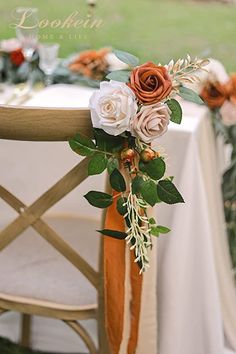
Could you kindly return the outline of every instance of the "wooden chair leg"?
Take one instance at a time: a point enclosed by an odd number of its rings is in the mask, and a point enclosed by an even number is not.
[[[100,245],[100,260],[99,264],[100,272],[100,282],[98,290],[98,311],[97,315],[98,327],[99,352],[99,353],[106,354],[111,354],[108,343],[107,335],[105,325],[105,308],[104,287],[104,281],[103,260],[103,244],[104,240],[105,239],[101,238]]]
[[[98,332],[99,350],[99,354],[101,353],[104,354],[111,354],[108,343],[106,330],[105,327],[105,313],[104,300],[102,292],[102,290],[99,295],[99,300],[98,319]]]
[[[64,322],[78,334],[85,344],[89,350],[90,354],[103,354],[103,352],[98,352],[93,341],[87,331],[76,321],[68,321],[64,320],[63,322]]]
[[[31,328],[32,316],[27,314],[22,314],[21,317],[21,338],[20,343],[22,346],[27,347],[29,348],[31,344]]]

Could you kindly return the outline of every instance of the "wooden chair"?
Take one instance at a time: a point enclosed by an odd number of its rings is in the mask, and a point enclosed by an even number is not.
[[[40,197],[29,207],[25,205],[15,196],[2,186],[0,188],[0,197],[14,209],[19,215],[16,219],[0,232],[0,252],[4,249],[27,229],[31,226],[45,240],[83,274],[97,291],[97,306],[71,306],[51,301],[25,297],[4,293],[1,288],[0,299],[0,314],[10,311],[16,311],[22,314],[23,322],[21,344],[28,346],[30,342],[29,332],[31,315],[43,316],[62,320],[80,336],[91,354],[109,354],[104,322],[103,264],[102,239],[100,245],[99,267],[97,271],[49,225],[41,219],[45,212],[74,189],[87,178],[88,157],[84,159]],[[89,137],[92,133],[89,109],[61,109],[14,107],[0,106],[0,139],[6,139],[24,141],[66,141],[79,132]],[[82,325],[78,321],[92,318],[98,321],[98,349],[91,337]]]

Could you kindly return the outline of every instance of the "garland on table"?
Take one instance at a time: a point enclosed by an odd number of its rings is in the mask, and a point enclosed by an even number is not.
[[[224,139],[225,144],[230,145],[231,149],[231,155],[229,167],[227,169],[224,173],[222,179],[222,188],[224,203],[225,218],[227,227],[228,237],[233,266],[234,270],[236,267],[236,74],[232,74],[229,79],[229,81],[223,84],[216,80],[213,77],[205,83],[201,93],[202,98],[208,106],[211,111],[213,124],[216,135],[221,135]]]
[[[4,40],[0,42],[0,81],[4,82],[7,81],[10,83],[17,84],[22,82],[27,81],[28,77],[31,72],[34,78],[34,81],[38,81],[43,80],[43,74],[39,67],[39,56],[37,50],[35,51],[30,65],[25,59],[21,47],[20,43],[17,39],[13,38],[12,39]]]
[[[127,69],[127,64],[121,62],[112,52],[110,48],[102,48],[97,50],[92,49],[82,50],[79,53],[71,55],[70,57],[65,60],[61,62],[54,74],[54,82],[59,83],[64,82],[73,84],[77,83],[92,87],[99,88],[101,81],[105,80],[109,72],[120,69]]]
[[[110,51],[106,48],[103,48],[99,50],[86,50],[77,55],[69,65],[69,69],[73,72],[78,74],[89,78],[95,80],[100,81],[104,80],[109,71],[109,63],[107,59],[107,55]]]
[[[112,52],[110,48],[104,48],[97,50],[93,50],[89,49],[83,50],[76,54],[71,55],[67,58],[59,61],[59,63],[53,74],[53,83],[56,84],[60,83],[73,84],[81,84],[86,86],[98,88],[101,81],[106,80],[107,74],[111,71],[128,67],[127,65],[118,60]],[[20,42],[15,38],[0,41],[0,81],[4,82],[7,81],[10,83],[17,84],[27,81],[29,75],[32,75],[32,82],[43,82],[45,76],[39,66],[39,55],[36,49],[30,64],[25,60]]]
[[[174,97],[178,95],[185,99],[198,103],[202,103],[200,97],[193,91],[183,86],[184,83],[194,82],[195,78],[193,74],[207,64],[207,60],[191,59],[188,55],[186,59],[178,60],[175,64],[172,60],[168,65],[164,66],[150,62],[140,65],[138,58],[128,53],[120,51],[113,51],[118,59],[127,65],[127,69],[110,72],[107,77],[108,81],[101,82],[100,87],[92,96],[90,100],[90,107],[94,136],[93,140],[78,134],[70,142],[71,148],[77,153],[91,158],[88,167],[88,175],[100,174],[107,169],[113,193],[111,194],[95,191],[88,192],[85,197],[91,205],[100,208],[106,208],[115,203],[118,211],[123,217],[126,225],[126,232],[108,229],[100,230],[101,234],[119,239],[125,239],[135,255],[135,261],[140,265],[140,272],[144,272],[149,267],[149,252],[152,247],[152,236],[168,233],[170,229],[159,224],[155,219],[148,216],[148,208],[162,202],[169,204],[184,203],[183,199],[173,182],[173,177],[166,177],[166,166],[164,156],[151,148],[151,142],[167,132],[169,121],[180,124],[182,117],[182,108]]]

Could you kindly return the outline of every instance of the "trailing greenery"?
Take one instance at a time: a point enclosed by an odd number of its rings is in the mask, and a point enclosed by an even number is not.
[[[236,125],[229,126],[225,126],[223,123],[222,118],[218,110],[212,111],[212,121],[216,136],[221,135],[224,139],[224,143],[231,146],[231,152],[230,163],[228,169],[224,173],[222,177],[222,188],[224,203],[224,208],[228,237],[230,252],[232,260],[232,264],[236,274],[236,142]]]
[[[115,193],[109,194],[99,191],[89,191],[84,197],[92,206],[103,209],[108,207],[115,203],[117,211],[123,216],[127,226],[127,232],[106,229],[97,231],[104,235],[119,239],[125,239],[135,250],[136,261],[143,272],[148,266],[148,254],[147,250],[152,247],[151,235],[157,237],[161,234],[169,233],[170,229],[157,224],[154,218],[148,219],[147,210],[149,206],[153,206],[158,203],[163,202],[169,204],[184,203],[183,199],[173,183],[171,178],[164,178],[166,167],[163,157],[156,156],[149,160],[149,154],[156,154],[147,145],[131,136],[129,132],[119,136],[111,136],[100,129],[94,129],[94,141],[78,133],[69,143],[72,150],[81,155],[90,157],[90,161],[88,167],[88,175],[100,174],[107,169],[110,177],[110,184]],[[138,168],[133,163],[135,157],[139,161]],[[124,167],[119,171],[119,162]]]

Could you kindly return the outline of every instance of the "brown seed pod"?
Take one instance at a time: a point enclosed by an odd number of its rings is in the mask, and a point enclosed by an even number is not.
[[[148,162],[152,160],[156,157],[156,152],[154,151],[150,148],[145,148],[145,149],[141,151],[140,155],[140,159],[144,162]]]
[[[127,148],[121,151],[121,158],[122,162],[127,163],[128,161],[128,163],[132,162],[135,156],[135,152],[134,150],[130,148]]]

